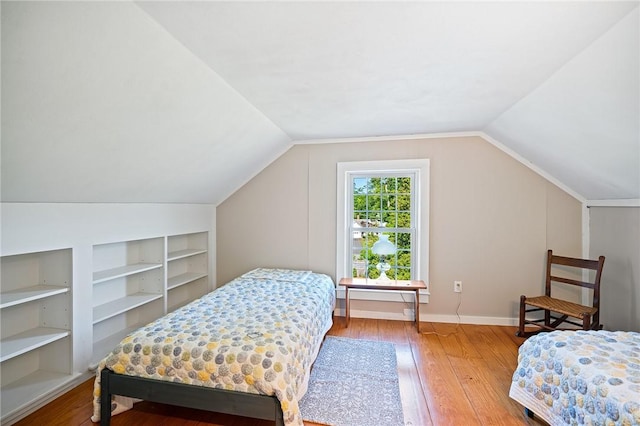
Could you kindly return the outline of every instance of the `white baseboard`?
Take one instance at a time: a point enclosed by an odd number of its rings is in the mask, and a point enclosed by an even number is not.
[[[473,316],[461,315],[460,316],[454,315],[432,314],[421,312],[420,317],[420,322],[456,323],[479,325],[518,326],[518,318]],[[351,309],[351,318],[365,318],[409,321],[413,321],[413,316],[406,316],[401,313],[393,312],[370,311],[354,309]],[[336,316],[345,316],[345,310],[341,308],[334,311]]]
[[[500,317],[469,316],[465,315],[460,315],[460,319],[455,315],[425,314],[421,313],[420,318],[421,322],[461,323],[461,324],[484,325],[513,326],[517,326],[519,321],[518,318]]]

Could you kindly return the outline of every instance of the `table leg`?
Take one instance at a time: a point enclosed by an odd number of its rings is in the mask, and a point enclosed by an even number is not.
[[[349,292],[349,288],[347,285],[345,288],[345,302],[346,322],[346,327],[350,326],[349,325],[350,317],[350,311]]]
[[[420,314],[419,309],[420,305],[419,300],[419,289],[417,289],[415,293],[415,317],[417,332],[420,333]]]

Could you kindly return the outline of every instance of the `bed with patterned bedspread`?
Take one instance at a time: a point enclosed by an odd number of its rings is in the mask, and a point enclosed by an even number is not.
[[[157,380],[246,393],[275,396],[280,404],[285,425],[303,425],[297,402],[307,390],[310,368],[317,355],[324,336],[332,324],[332,313],[335,306],[335,285],[329,276],[305,271],[260,268],[240,276],[227,284],[179,309],[139,329],[123,339],[99,365],[94,387],[94,421],[100,421],[101,371],[106,368],[120,375],[135,376]],[[116,413],[124,409],[112,401],[111,413]]]
[[[518,364],[513,376],[509,396],[552,425],[640,425],[640,333],[631,332],[589,331],[554,331],[533,336],[523,343],[519,349]]]

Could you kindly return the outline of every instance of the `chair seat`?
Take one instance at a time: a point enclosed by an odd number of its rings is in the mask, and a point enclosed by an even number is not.
[[[581,319],[586,316],[593,316],[598,310],[598,308],[586,306],[579,304],[546,296],[539,296],[537,297],[527,297],[525,303],[529,305],[548,310],[561,313],[572,317]]]

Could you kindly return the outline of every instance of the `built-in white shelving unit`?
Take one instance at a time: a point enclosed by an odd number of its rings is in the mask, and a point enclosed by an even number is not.
[[[11,424],[51,398],[83,380],[83,376],[91,373],[84,369],[88,360],[90,371],[129,333],[212,290],[209,275],[209,231],[89,245],[80,259],[93,259],[74,266],[76,247],[36,252],[12,254],[1,257],[0,320],[0,382],[1,424]],[[86,351],[81,363],[77,361],[78,341],[73,341],[81,334],[94,344]],[[82,320],[74,322],[72,311],[75,305],[79,316],[90,315],[89,323]],[[83,300],[72,302],[74,293]],[[84,333],[80,333],[73,327],[80,327]]]
[[[97,365],[124,337],[140,327],[163,316],[173,304],[187,303],[190,295],[213,290],[213,264],[211,247],[215,237],[216,209],[214,205],[171,203],[2,203],[2,243],[0,247],[0,425],[12,425],[61,395],[95,376],[95,371],[88,367]],[[208,262],[206,269],[194,269],[195,265],[180,272],[182,257],[204,257]],[[169,251],[204,249],[205,254],[172,254],[169,262]],[[180,280],[175,276],[183,272],[199,273],[203,278],[185,275]],[[204,241],[185,236],[204,233]]]
[[[132,331],[193,300],[210,291],[208,272],[208,232],[193,233],[154,238],[93,245],[93,354],[90,364],[91,369],[95,368],[100,360],[123,338]]]
[[[164,314],[165,274],[165,237],[154,238],[97,245],[93,246],[93,338],[94,346],[91,367],[95,367],[100,360],[129,332],[159,317]]]
[[[53,392],[70,382],[76,375],[72,372],[71,317],[72,297],[72,249],[55,250],[6,256],[1,257],[1,272],[2,284],[0,296],[1,333],[0,340],[0,370],[2,410],[1,414],[3,421],[28,407],[43,395]]]
[[[171,311],[209,292],[208,267],[208,232],[194,233],[169,236],[167,243],[168,252],[167,257],[167,310]]]

